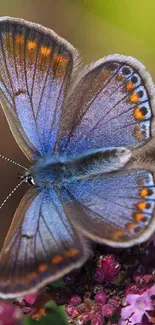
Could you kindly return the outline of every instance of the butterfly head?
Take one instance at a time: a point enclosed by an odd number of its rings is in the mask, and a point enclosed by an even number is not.
[[[41,189],[47,187],[45,188],[52,187],[54,183],[55,184],[62,178],[64,169],[64,165],[62,162],[58,161],[49,161],[48,157],[43,157],[45,158],[41,158],[31,167],[21,176],[21,178],[25,178],[25,182],[31,185],[33,185],[40,188]]]
[[[30,173],[26,172],[23,176],[20,177],[26,180],[25,181],[25,182],[31,185],[36,185],[33,177]]]

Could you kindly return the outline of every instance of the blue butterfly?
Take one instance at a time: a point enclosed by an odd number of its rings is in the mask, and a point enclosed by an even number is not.
[[[48,283],[57,279],[73,269],[81,266],[89,256],[89,247],[88,243],[92,240],[115,247],[128,247],[145,241],[152,235],[155,229],[155,187],[153,173],[149,164],[144,162],[148,150],[152,143],[154,122],[153,111],[155,104],[155,88],[151,78],[142,64],[133,58],[120,55],[110,55],[83,69],[79,66],[80,58],[76,49],[65,40],[61,38],[52,31],[36,24],[30,23],[23,20],[6,17],[0,19],[0,98],[3,109],[13,135],[19,146],[31,163],[31,167],[22,174],[22,181],[32,185],[20,203],[17,209],[3,246],[0,258],[0,298],[12,298],[23,295],[36,290]]]

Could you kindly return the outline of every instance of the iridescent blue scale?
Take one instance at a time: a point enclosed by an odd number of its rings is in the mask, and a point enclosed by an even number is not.
[[[0,298],[12,298],[32,292],[57,279],[73,269],[81,266],[89,256],[91,240],[115,247],[128,247],[142,242],[148,239],[155,230],[155,188],[153,168],[146,158],[150,148],[154,147],[154,123],[155,89],[151,78],[143,65],[135,59],[117,54],[110,55],[81,70],[81,65],[78,73],[79,54],[73,46],[50,30],[38,25],[19,19],[5,17],[0,19],[0,99],[3,110],[16,141],[32,165],[22,176],[24,180],[32,185],[18,206],[4,243],[0,257]]]

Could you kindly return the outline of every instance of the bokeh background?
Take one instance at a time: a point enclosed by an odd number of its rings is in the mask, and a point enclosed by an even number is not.
[[[54,30],[60,35],[70,41],[74,46],[78,48],[85,64],[90,63],[108,54],[117,53],[128,55],[135,57],[145,65],[155,81],[155,0],[59,0],[0,0],[0,16],[11,16],[23,18],[27,20],[39,23]],[[29,167],[29,164],[17,146],[11,134],[2,112],[0,110],[0,153]],[[24,184],[11,198],[0,211],[0,244],[2,245],[7,230],[11,222],[14,211],[27,188]],[[0,159],[0,204],[17,183],[17,173],[22,170]],[[43,319],[36,324],[49,324],[57,325],[66,323],[62,308],[57,309],[53,304],[53,314]],[[35,321],[25,318],[25,324],[35,324]]]

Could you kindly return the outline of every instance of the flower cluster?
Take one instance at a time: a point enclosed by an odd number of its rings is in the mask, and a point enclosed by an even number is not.
[[[121,250],[98,246],[93,257],[85,265],[80,271],[74,272],[65,277],[65,283],[73,292],[73,294],[65,309],[68,318],[68,322],[78,325],[87,324],[88,320],[93,325],[114,324],[125,325],[129,324],[130,325],[139,324],[143,325],[148,323],[150,324],[154,322],[155,308],[155,261],[153,253],[154,249],[153,244],[149,242],[129,249]]]

